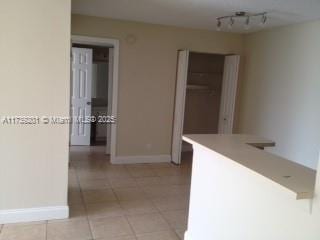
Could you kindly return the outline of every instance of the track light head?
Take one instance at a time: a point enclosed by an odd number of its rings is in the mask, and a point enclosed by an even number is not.
[[[245,24],[245,28],[247,31],[250,27],[250,16],[247,16],[246,19]]]
[[[267,17],[266,14],[263,14],[261,18],[261,25],[265,25],[267,21]]]
[[[221,29],[222,23],[220,19],[218,19],[217,22],[217,30],[220,31],[221,31]]]
[[[233,24],[234,26],[235,19],[234,21],[233,17],[230,17],[228,27],[230,29],[232,29]]]

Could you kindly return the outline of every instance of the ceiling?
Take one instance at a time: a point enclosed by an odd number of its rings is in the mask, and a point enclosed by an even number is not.
[[[259,23],[261,18],[252,19],[250,22],[250,30],[244,30],[244,20],[236,21],[232,29],[227,28],[227,23],[222,27],[222,31],[243,32],[252,32],[261,30],[263,28],[269,28],[277,26],[282,26],[312,20],[320,19],[320,0],[72,0],[72,12],[79,14],[142,22],[192,28],[214,30],[216,29],[216,17],[232,14],[237,11],[246,11],[250,13],[267,12],[268,20],[266,26],[262,27]]]

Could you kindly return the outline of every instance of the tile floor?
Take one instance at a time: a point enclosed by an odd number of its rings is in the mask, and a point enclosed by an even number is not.
[[[189,154],[183,156],[182,166],[176,166],[168,163],[124,165],[111,165],[107,157],[104,153],[104,147],[96,146],[94,147],[72,147],[70,154],[69,185],[69,194],[68,198],[70,210],[70,219],[17,224],[0,225],[0,240],[132,240],[177,240],[182,239],[187,223],[187,209],[189,196],[191,169],[191,158]]]

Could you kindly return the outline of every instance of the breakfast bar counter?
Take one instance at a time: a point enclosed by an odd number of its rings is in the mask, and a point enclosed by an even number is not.
[[[280,240],[320,240],[320,202],[319,198],[320,190],[319,178],[316,171],[283,158],[262,150],[266,147],[271,147],[275,145],[273,141],[250,135],[195,134],[183,136],[183,140],[193,145],[193,160],[191,190],[189,213],[188,229],[185,235],[185,240],[210,240],[214,239],[225,240],[265,240],[269,239]]]

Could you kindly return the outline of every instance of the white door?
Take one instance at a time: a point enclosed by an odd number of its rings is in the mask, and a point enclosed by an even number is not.
[[[91,114],[91,99],[92,77],[92,49],[78,48],[72,47],[72,70],[71,103],[71,112],[73,119],[71,131],[71,145],[90,145],[90,129],[91,131],[90,121],[87,121]]]
[[[182,141],[183,127],[185,107],[185,101],[187,81],[188,71],[189,54],[189,50],[179,50],[178,53],[177,71],[176,84],[175,108],[174,115],[173,137],[172,142],[172,161],[176,164],[181,164],[181,155]]]
[[[110,116],[112,115],[112,108],[113,90],[113,68],[114,54],[114,50],[113,48],[109,48],[108,67],[108,104],[107,115]],[[109,154],[111,153],[111,123],[108,123],[107,126],[107,136],[106,140],[107,144],[106,149],[106,153]]]
[[[226,56],[225,58],[223,78],[223,82],[221,100],[218,131],[221,134],[232,134],[234,125],[234,117],[236,98],[237,93],[238,77],[239,72],[240,56],[236,55]]]

